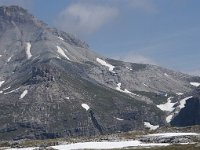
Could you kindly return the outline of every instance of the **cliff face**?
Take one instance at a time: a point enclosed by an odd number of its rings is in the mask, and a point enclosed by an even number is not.
[[[166,122],[166,117],[173,112],[167,112],[160,109],[157,105],[167,102],[169,97],[174,97],[172,102],[177,103],[195,88],[189,82],[200,82],[199,77],[194,77],[156,66],[150,65],[128,63],[110,59],[103,57],[89,50],[89,46],[84,42],[71,35],[56,29],[49,28],[46,24],[38,20],[21,7],[15,6],[9,7],[0,7],[0,109],[0,139],[10,139],[35,138],[39,139],[72,136],[86,136],[98,134],[114,133],[121,131],[127,131],[145,128],[144,122],[148,122],[154,125],[167,126],[171,122]]]

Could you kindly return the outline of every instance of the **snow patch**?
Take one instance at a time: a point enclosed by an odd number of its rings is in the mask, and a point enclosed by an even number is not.
[[[25,44],[27,45],[26,49],[26,54],[28,59],[30,59],[32,57],[31,50],[31,43],[29,42]]]
[[[1,55],[0,55],[1,58],[3,56]]]
[[[115,67],[112,65],[99,58],[96,58],[96,61],[102,65],[108,67],[110,72],[115,73],[113,70]]]
[[[115,119],[119,121],[123,121],[125,119],[117,118],[119,117],[114,117]]]
[[[185,98],[181,100],[180,101],[180,105],[178,106],[180,109],[184,108],[187,100],[193,97],[194,96],[190,96]]]
[[[151,130],[155,130],[160,127],[158,126],[160,125],[153,125],[148,122],[144,122],[144,126],[150,129]]]
[[[91,108],[86,104],[84,103],[80,105],[87,111]]]
[[[189,83],[193,86],[198,87],[200,86],[200,83],[198,82],[191,82]]]
[[[175,93],[180,96],[184,94],[185,93]]]
[[[170,115],[166,117],[166,122],[169,123],[170,123],[173,117],[173,114]]]
[[[19,100],[20,99],[22,99],[27,95],[28,91],[29,90],[24,90],[20,96]]]
[[[64,39],[62,37],[58,36],[59,39],[64,41]]]
[[[136,96],[141,97],[141,96],[131,92],[130,91],[126,89],[122,90],[121,87],[121,83],[118,83],[116,89],[117,90],[124,93],[129,94]]]
[[[166,73],[163,74],[167,77],[168,77],[170,76]]]
[[[169,97],[167,100],[167,103],[158,105],[156,106],[163,111],[173,112],[172,111],[176,108],[172,107],[177,103],[173,103],[172,104],[171,99],[173,99],[173,97]]]
[[[66,51],[65,49],[63,50],[61,47],[57,46],[57,52],[67,59],[70,60],[68,56],[66,55],[64,51],[65,50]]]
[[[69,100],[71,98],[68,97],[64,97]]]
[[[130,70],[131,72],[132,70],[132,68],[130,68],[126,66],[126,69]]]
[[[0,81],[0,86],[1,88],[2,84],[6,81]]]

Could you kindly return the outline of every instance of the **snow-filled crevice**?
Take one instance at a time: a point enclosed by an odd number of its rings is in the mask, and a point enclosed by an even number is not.
[[[31,43],[29,42],[27,43],[26,44],[26,51],[27,59],[30,59],[32,57],[31,50]]]

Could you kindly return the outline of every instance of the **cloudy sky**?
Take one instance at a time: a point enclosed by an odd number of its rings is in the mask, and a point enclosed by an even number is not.
[[[200,74],[200,8],[199,10],[200,0],[121,0],[0,0],[0,5],[11,5],[15,4],[23,6],[40,19],[49,24],[49,25],[74,34],[89,43],[91,49],[105,56],[132,62],[149,63],[158,65],[184,72],[195,74]]]

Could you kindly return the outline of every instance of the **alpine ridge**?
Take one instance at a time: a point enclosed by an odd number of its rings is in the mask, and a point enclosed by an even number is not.
[[[0,139],[4,140],[19,139],[41,139],[62,137],[83,136],[87,136],[120,132],[142,129],[155,129],[162,126],[184,126],[200,124],[200,104],[198,83],[200,83],[200,78],[177,72],[154,65],[131,63],[110,59],[99,55],[94,52],[90,51],[88,44],[72,35],[50,27],[30,14],[24,9],[18,6],[2,6],[0,9]],[[190,114],[195,112],[195,116]]]

